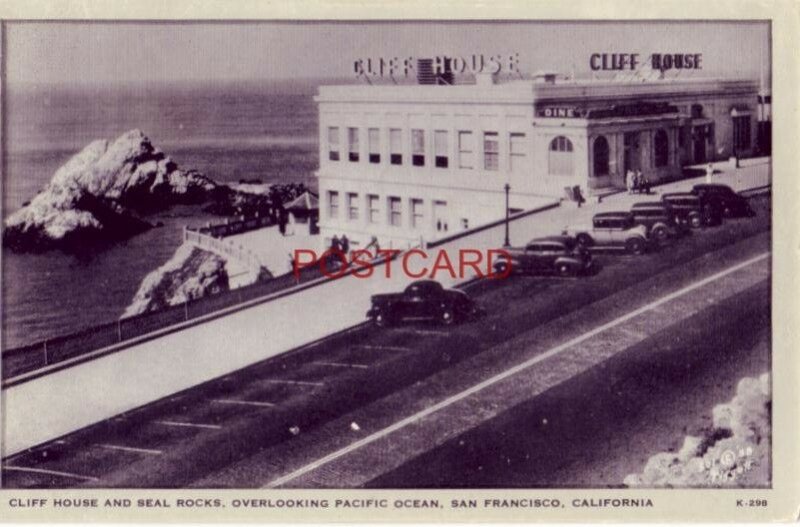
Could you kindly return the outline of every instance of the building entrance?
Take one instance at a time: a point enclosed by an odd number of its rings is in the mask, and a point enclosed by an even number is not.
[[[641,169],[640,132],[626,132],[624,135],[624,167],[623,174],[627,174],[629,170],[634,172]]]
[[[708,137],[707,127],[704,125],[699,126],[695,126],[692,133],[693,143],[693,160],[695,164],[700,164],[705,163],[707,159],[706,152],[706,144]]]

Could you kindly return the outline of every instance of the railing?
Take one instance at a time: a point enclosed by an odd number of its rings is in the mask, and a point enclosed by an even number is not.
[[[295,286],[309,286],[315,281],[321,283],[329,279],[322,276],[318,267],[309,267],[301,269],[297,278],[291,272],[267,281],[257,282],[253,284],[188,301],[162,310],[140,314],[84,329],[73,333],[41,341],[18,348],[2,350],[2,378],[7,379],[121,343],[228,308],[284,291],[289,294]]]
[[[189,242],[196,246],[237,260],[255,271],[265,267],[258,256],[253,252],[242,246],[220,237],[215,237],[205,233],[184,228],[184,242]]]
[[[220,224],[213,225],[209,224],[205,227],[195,228],[187,228],[189,230],[209,235],[216,238],[220,238],[253,230],[272,225],[275,223],[270,216],[258,216],[248,219],[244,217],[240,220],[230,221]]]
[[[2,378],[6,379],[133,339],[149,333],[286,289],[321,278],[317,268],[302,269],[298,280],[290,273],[265,281],[203,297],[157,311],[132,316],[17,348],[2,351]],[[253,218],[196,228],[184,228],[184,241],[218,254],[238,260],[245,266],[257,272],[265,267],[259,258],[253,251],[224,238],[229,236],[273,225],[272,219],[268,216]]]

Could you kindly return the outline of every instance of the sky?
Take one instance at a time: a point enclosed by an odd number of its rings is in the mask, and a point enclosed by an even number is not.
[[[189,80],[227,81],[266,79],[344,77],[352,76],[353,61],[360,58],[406,56],[462,56],[518,53],[521,71],[554,70],[588,77],[591,53],[638,53],[644,58],[653,53],[701,53],[703,70],[694,75],[760,78],[761,64],[768,56],[769,22],[631,22],[564,22],[314,22],[202,23],[12,22],[7,25],[7,79],[12,83],[123,83]]]

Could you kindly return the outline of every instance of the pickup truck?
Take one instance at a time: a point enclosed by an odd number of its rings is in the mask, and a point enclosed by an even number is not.
[[[494,267],[497,272],[501,273],[505,272],[507,267],[511,265],[511,270],[526,273],[553,273],[563,276],[574,276],[586,272],[592,265],[591,255],[584,247],[580,246],[574,238],[567,236],[549,236],[530,240],[524,247],[512,247],[505,250],[510,256],[510,262],[503,259],[495,263]]]
[[[432,320],[448,326],[458,320],[463,320],[475,315],[479,312],[477,305],[466,293],[456,290],[447,290],[438,282],[431,280],[420,280],[412,283],[401,293],[383,294],[373,295],[371,299],[372,305],[366,316],[380,327],[404,321],[417,320]]]
[[[575,237],[578,243],[583,247],[612,248],[621,248],[632,254],[642,254],[646,249],[649,243],[647,227],[636,224],[633,215],[629,212],[605,212],[594,215],[591,225],[578,225],[566,227],[561,234]]]

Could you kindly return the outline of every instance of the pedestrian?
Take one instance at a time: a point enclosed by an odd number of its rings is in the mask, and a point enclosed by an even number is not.
[[[574,198],[577,203],[578,208],[580,208],[583,202],[585,201],[582,195],[580,186],[576,185],[573,188],[573,194]]]
[[[635,188],[638,193],[642,193],[643,188],[644,178],[642,173],[641,170],[637,170],[635,174]]]
[[[641,178],[640,188],[640,192],[650,195],[650,188],[651,186],[649,180],[646,176],[642,175]]]
[[[628,191],[629,194],[633,194],[635,186],[635,177],[634,173],[630,168],[626,173],[626,184]]]
[[[341,244],[340,240],[337,235],[334,235],[331,241],[330,249],[328,253],[327,260],[331,267],[337,267],[336,263],[340,261],[338,254],[341,250]]]
[[[345,256],[348,254],[350,246],[349,240],[346,235],[342,235],[341,242],[341,249]]]
[[[708,164],[706,168],[706,183],[711,183],[712,181],[712,177],[714,173],[714,168],[712,163],[708,163]]]

